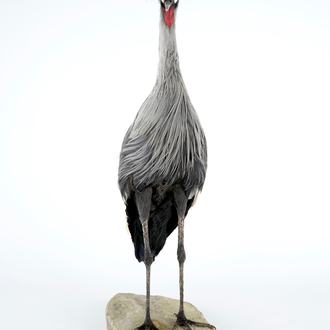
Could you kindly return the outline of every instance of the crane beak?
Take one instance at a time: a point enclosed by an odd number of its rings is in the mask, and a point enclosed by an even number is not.
[[[164,2],[165,10],[168,11],[172,5],[173,4],[173,0],[165,0]]]

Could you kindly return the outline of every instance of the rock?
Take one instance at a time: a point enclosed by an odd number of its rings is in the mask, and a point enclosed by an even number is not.
[[[107,330],[133,330],[137,327],[143,324],[145,317],[145,305],[146,299],[144,295],[139,295],[128,293],[125,294],[119,293],[110,300],[106,308]],[[179,300],[172,299],[160,296],[151,296],[150,310],[151,318],[155,326],[160,330],[171,330],[176,320],[175,313],[178,313],[179,307]],[[190,303],[186,302],[184,304],[185,314],[188,319],[199,322],[208,323],[200,311]],[[209,328],[192,326],[192,330],[202,329],[204,330]],[[188,330],[185,327],[177,327],[176,329],[181,329]]]

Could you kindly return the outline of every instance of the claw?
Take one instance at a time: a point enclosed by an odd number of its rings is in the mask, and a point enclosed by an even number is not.
[[[143,324],[140,326],[134,329],[135,330],[159,330],[153,323],[150,318],[151,317],[146,317],[144,324]]]
[[[188,330],[192,330],[191,326],[200,327],[205,327],[214,330],[216,330],[216,327],[212,325],[205,323],[197,322],[189,320],[184,316],[179,316],[178,314],[174,314],[177,318],[177,320],[172,329],[173,330],[174,330],[179,326],[188,328]]]
[[[155,326],[153,325],[155,324],[145,324],[141,325],[141,326],[134,329],[135,330],[160,330]]]

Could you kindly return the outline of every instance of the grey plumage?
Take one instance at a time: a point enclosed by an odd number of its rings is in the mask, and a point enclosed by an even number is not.
[[[171,185],[176,182],[181,181],[185,190],[190,196],[192,192],[202,189],[205,178],[207,162],[206,140],[196,112],[190,100],[180,71],[175,32],[175,20],[170,29],[161,18],[160,23],[159,58],[159,65],[156,83],[152,91],[141,107],[133,123],[129,129],[124,139],[120,156],[119,177],[119,188],[125,201],[133,188],[140,190],[150,185],[164,184]]]

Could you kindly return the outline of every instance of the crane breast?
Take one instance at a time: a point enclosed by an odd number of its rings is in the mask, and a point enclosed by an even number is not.
[[[152,92],[141,107],[132,125],[129,129],[124,139],[120,158],[119,175],[119,183],[123,196],[128,184],[137,189],[142,189],[146,186],[159,183],[172,184],[177,181],[182,181],[186,189],[196,187],[201,189],[205,179],[207,160],[206,139],[196,112],[183,85],[178,89],[156,84]]]

